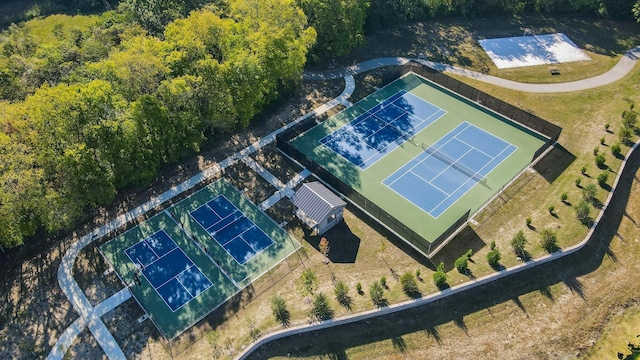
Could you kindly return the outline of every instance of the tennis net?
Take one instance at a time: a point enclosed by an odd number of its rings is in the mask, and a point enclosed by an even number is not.
[[[427,146],[423,143],[421,148],[430,155],[438,159],[457,170],[478,182],[486,185],[486,178],[480,175],[476,172],[460,164],[455,160],[434,148]]]

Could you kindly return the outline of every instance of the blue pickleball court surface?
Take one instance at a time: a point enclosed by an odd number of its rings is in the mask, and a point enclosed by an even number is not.
[[[126,249],[125,253],[133,263],[137,264],[142,273],[164,301],[174,312],[208,288],[212,286],[211,282],[181,249],[175,243],[164,230],[161,230]]]
[[[267,235],[248,218],[233,204],[223,195],[218,196],[196,209],[190,212],[191,215],[215,240],[219,244],[240,264],[244,264],[259,253],[273,244],[273,240]]]
[[[446,113],[444,110],[408,92],[402,90],[387,99],[320,140],[320,142],[355,165],[364,170],[383,157],[401,145],[411,137],[428,126]]]
[[[486,176],[517,149],[517,147],[467,122],[464,122],[458,126],[388,177],[382,183],[435,218],[439,216],[476,184],[483,183]]]

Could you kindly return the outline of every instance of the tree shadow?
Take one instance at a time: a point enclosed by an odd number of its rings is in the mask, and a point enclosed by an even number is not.
[[[467,226],[461,231],[435,255],[432,259],[433,264],[438,264],[442,261],[445,265],[445,272],[447,272],[454,268],[455,260],[465,253],[470,249],[476,254],[487,245],[474,230],[469,226]],[[473,263],[473,259],[468,260]]]
[[[527,313],[527,312],[524,306],[519,298],[519,297],[515,296],[517,297],[515,297],[511,299],[516,305],[519,308],[525,313]]]
[[[544,286],[539,289],[538,290],[540,294],[553,301],[555,301],[555,299],[553,295],[549,286]]]
[[[426,332],[428,336],[430,336],[434,338],[437,344],[441,345],[442,344],[442,340],[440,335],[439,332],[436,327],[430,327],[424,330]]]
[[[393,336],[395,337],[391,337],[391,341],[394,348],[395,349],[399,350],[400,352],[404,354],[405,353],[407,349],[407,345],[405,340],[400,336]]]
[[[469,336],[468,333],[468,329],[463,317],[464,316],[459,316],[453,319],[454,324],[464,331],[465,335]]]
[[[573,293],[575,293],[579,295],[583,300],[586,300],[586,296],[584,292],[584,286],[577,278],[573,277],[572,278],[568,278],[563,280],[563,282],[568,289]]]

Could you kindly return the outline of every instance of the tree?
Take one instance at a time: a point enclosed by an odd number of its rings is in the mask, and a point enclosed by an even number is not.
[[[622,124],[624,128],[628,128],[632,130],[635,128],[637,121],[637,114],[634,110],[633,112],[633,107],[628,111],[623,111],[622,116]]]
[[[435,274],[434,272],[433,275],[433,280],[435,285],[440,289],[442,289],[447,286],[447,276],[445,272],[444,271],[444,263],[442,262],[437,266]]]
[[[384,296],[384,289],[383,287],[378,280],[375,280],[370,286],[369,290],[369,294],[371,298],[374,305],[381,307],[386,305],[386,300]]]
[[[277,321],[281,323],[283,327],[289,326],[290,322],[291,315],[287,308],[286,302],[280,295],[275,295],[271,300],[271,306],[272,312]]]
[[[587,201],[593,203],[596,198],[598,190],[595,184],[592,183],[587,185],[582,189],[582,198]]]
[[[628,144],[630,143],[634,133],[632,129],[626,127],[622,127],[619,131],[618,134],[620,142],[624,144]]]
[[[548,228],[543,228],[540,232],[540,244],[549,254],[558,250],[557,241],[557,234],[552,230]]]
[[[319,248],[320,252],[324,255],[328,263],[328,254],[330,250],[329,241],[324,237],[322,237],[319,244]]]
[[[597,176],[597,180],[599,185],[602,186],[606,185],[607,182],[609,177],[609,173],[608,170],[605,170]]]
[[[617,157],[620,156],[621,152],[621,145],[618,141],[617,143],[614,143],[611,147],[611,151],[613,155]]]
[[[527,240],[522,230],[521,230],[516,233],[516,235],[512,238],[511,243],[511,245],[516,255],[523,259],[527,257],[527,253],[525,249],[525,247],[528,241]]]
[[[297,0],[297,2],[304,12],[307,17],[309,24],[317,31],[317,41],[311,50],[311,57],[314,62],[319,62],[327,59],[341,56],[346,54],[364,41],[364,27],[366,16],[366,12],[369,2],[364,0]]]
[[[418,297],[421,295],[417,284],[416,279],[412,272],[406,270],[401,276],[399,280],[404,291],[407,296],[414,298]]]
[[[341,305],[349,309],[350,309],[352,301],[352,300],[348,293],[349,289],[347,285],[344,281],[339,281],[335,284],[334,288],[334,292],[336,299],[340,305]]]
[[[305,297],[314,294],[318,287],[318,281],[316,276],[312,269],[306,268],[302,273],[298,281],[298,289],[302,296]]]
[[[331,308],[328,297],[323,293],[319,293],[315,295],[311,310],[310,315],[320,321],[331,319],[333,316],[333,311]]]
[[[490,245],[490,251],[488,252],[486,257],[488,262],[490,266],[494,268],[498,267],[501,256],[499,251],[496,246],[495,241],[492,241]]]
[[[595,161],[596,165],[600,168],[604,168],[606,163],[606,159],[605,155],[600,153],[595,156]]]
[[[586,225],[590,224],[590,214],[591,210],[589,202],[584,199],[581,200],[581,201],[574,205],[574,209],[576,213],[576,218],[582,223]]]
[[[467,273],[468,267],[468,258],[466,254],[462,256],[455,260],[454,265],[459,272],[465,274]]]

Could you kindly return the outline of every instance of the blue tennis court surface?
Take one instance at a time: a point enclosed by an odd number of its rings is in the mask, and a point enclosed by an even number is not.
[[[132,262],[138,265],[142,273],[168,306],[175,311],[213,285],[211,282],[167,234],[164,230],[160,230],[149,237],[137,243],[125,250],[125,252]]]
[[[399,146],[412,136],[443,116],[446,112],[438,107],[404,90],[403,89],[389,98],[320,140],[320,142],[363,170]]]
[[[463,122],[435,143],[388,177],[382,182],[387,186],[435,218],[437,218],[470,189],[479,182],[515,151],[517,147],[467,122]]]
[[[273,244],[273,240],[268,236],[223,195],[218,196],[196,209],[190,212],[191,216],[236,260],[241,265],[245,263],[259,253]]]

